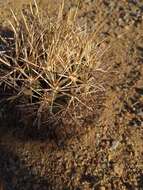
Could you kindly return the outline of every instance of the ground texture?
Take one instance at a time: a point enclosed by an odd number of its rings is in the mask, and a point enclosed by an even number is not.
[[[97,95],[97,102],[94,103],[97,108],[94,118],[88,118],[87,126],[83,126],[83,131],[72,135],[68,138],[59,135],[56,140],[51,138],[50,140],[45,138],[41,139],[38,134],[35,137],[30,134],[25,134],[22,129],[18,129],[10,125],[0,126],[0,174],[2,178],[0,183],[4,183],[7,190],[11,190],[90,190],[143,190],[143,2],[140,0],[111,0],[107,1],[93,0],[85,0],[79,5],[80,11],[78,17],[79,23],[86,23],[89,31],[93,30],[95,25],[100,21],[104,22],[100,32],[99,38],[103,39],[108,38],[101,46],[103,49],[109,41],[112,42],[111,49],[102,57],[103,65],[106,69],[105,73],[98,77],[105,89],[105,91]],[[22,5],[21,1],[8,0],[4,2],[0,1],[0,23],[6,26],[6,19],[10,18],[8,7],[19,10]],[[45,10],[49,7],[54,9],[53,1],[46,1],[39,1]],[[66,1],[66,6],[65,11],[72,7],[76,6],[76,1]]]

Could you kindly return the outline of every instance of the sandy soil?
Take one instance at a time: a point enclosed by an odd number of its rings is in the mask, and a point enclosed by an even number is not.
[[[97,96],[97,102],[94,103],[97,109],[95,118],[89,118],[88,124],[85,128],[83,133],[74,134],[69,138],[62,138],[59,133],[58,139],[40,139],[40,133],[34,138],[30,133],[26,134],[23,130],[12,126],[1,126],[0,131],[0,173],[3,179],[6,189],[21,190],[99,190],[143,190],[143,88],[143,5],[142,1],[128,0],[130,1],[120,0],[106,1],[84,0],[80,5],[80,10],[78,20],[81,23],[87,23],[89,31],[93,30],[95,25],[100,21],[104,22],[99,34],[99,39],[108,39],[101,45],[106,46],[106,43],[111,42],[111,49],[102,57],[103,67],[108,68],[107,72],[100,76],[103,84],[106,90],[99,96]],[[22,1],[8,0],[0,5],[1,23],[6,26],[6,17],[10,18],[8,11],[9,6],[18,10],[22,5]],[[45,10],[47,5],[50,9],[55,9],[54,4],[48,1],[41,1],[41,5]],[[66,7],[65,12],[70,7],[76,6],[76,1],[66,1]]]

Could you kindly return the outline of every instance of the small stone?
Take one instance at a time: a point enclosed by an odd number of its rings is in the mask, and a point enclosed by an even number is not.
[[[114,166],[114,170],[116,174],[119,174],[117,175],[121,177],[123,173],[124,169],[124,168],[123,164],[117,164]]]
[[[106,189],[103,185],[102,187],[101,185],[100,190],[106,190]]]

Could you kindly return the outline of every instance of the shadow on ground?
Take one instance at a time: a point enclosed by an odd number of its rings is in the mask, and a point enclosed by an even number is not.
[[[6,146],[0,145],[0,175],[4,184],[5,188],[0,190],[39,190],[48,190],[50,185],[48,184],[47,180],[35,174],[33,170],[26,166],[25,162],[23,161],[16,155],[12,152],[6,149],[8,148],[4,147]]]

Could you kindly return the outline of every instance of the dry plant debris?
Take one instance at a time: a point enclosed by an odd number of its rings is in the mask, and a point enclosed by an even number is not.
[[[99,45],[96,41],[96,32],[91,34],[87,33],[85,28],[84,30],[76,24],[76,19],[77,9],[73,9],[66,15],[63,14],[64,4],[64,0],[60,7],[57,17],[50,17],[44,18],[42,10],[41,12],[35,0],[34,6],[30,4],[29,8],[21,12],[21,17],[17,18],[13,11],[11,11],[15,22],[9,21],[9,23],[12,29],[13,35],[12,39],[8,38],[8,40],[1,35],[2,46],[0,54],[0,87],[5,95],[9,93],[7,100],[17,106],[17,109],[22,110],[26,117],[23,116],[23,120],[27,120],[28,117],[33,119],[34,117],[33,124],[39,127],[43,124],[42,123],[54,117],[57,121],[59,118],[66,117],[66,114],[70,115],[75,121],[79,118],[84,117],[83,113],[85,109],[91,112],[93,111],[92,104],[89,106],[89,99],[92,100],[93,95],[98,91],[104,88],[100,85],[96,85],[95,76],[97,71],[103,71],[100,67],[100,61],[101,56],[97,50]]]

